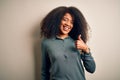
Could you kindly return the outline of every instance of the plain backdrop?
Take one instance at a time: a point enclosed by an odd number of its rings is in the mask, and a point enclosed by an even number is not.
[[[120,0],[0,0],[0,80],[40,80],[41,55],[40,50],[40,40],[41,42],[40,33],[40,25],[39,27],[40,22],[47,13],[53,9],[59,6],[74,6],[81,10],[85,17],[91,28],[90,34],[90,38],[88,42],[89,47],[90,46],[92,54],[93,55],[96,62],[96,72],[92,74],[86,72],[85,71],[87,80],[120,80],[120,63],[119,59],[120,55]]]

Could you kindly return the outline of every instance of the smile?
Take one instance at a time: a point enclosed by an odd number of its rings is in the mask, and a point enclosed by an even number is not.
[[[68,30],[71,28],[68,26],[63,26],[63,30],[67,31]]]

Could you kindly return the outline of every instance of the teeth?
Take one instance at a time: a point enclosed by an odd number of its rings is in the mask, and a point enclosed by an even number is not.
[[[66,30],[69,28],[65,27]]]
[[[68,30],[69,28],[68,27],[64,27],[64,30]]]

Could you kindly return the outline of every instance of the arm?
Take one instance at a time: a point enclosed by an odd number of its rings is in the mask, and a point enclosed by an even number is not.
[[[89,72],[92,73],[94,72],[96,67],[95,62],[92,56],[91,55],[90,49],[88,47],[81,38],[80,34],[78,37],[78,39],[75,43],[75,45],[78,50],[82,50],[83,54],[81,54],[81,58],[82,58],[85,69]]]
[[[47,51],[45,45],[44,40],[41,44],[41,48],[42,56],[42,61],[41,74],[41,80],[50,80],[50,75],[49,71],[50,67],[50,62]]]
[[[95,68],[96,68],[95,62],[90,52],[89,53],[85,53],[81,54],[81,57],[83,61],[83,64],[85,68],[88,72],[93,73],[95,72]]]

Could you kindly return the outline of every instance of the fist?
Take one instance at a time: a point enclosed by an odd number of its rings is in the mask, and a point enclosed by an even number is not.
[[[88,47],[81,38],[81,35],[79,35],[78,38],[79,39],[75,41],[75,47],[79,50],[81,50],[87,53],[89,53],[89,48]]]

